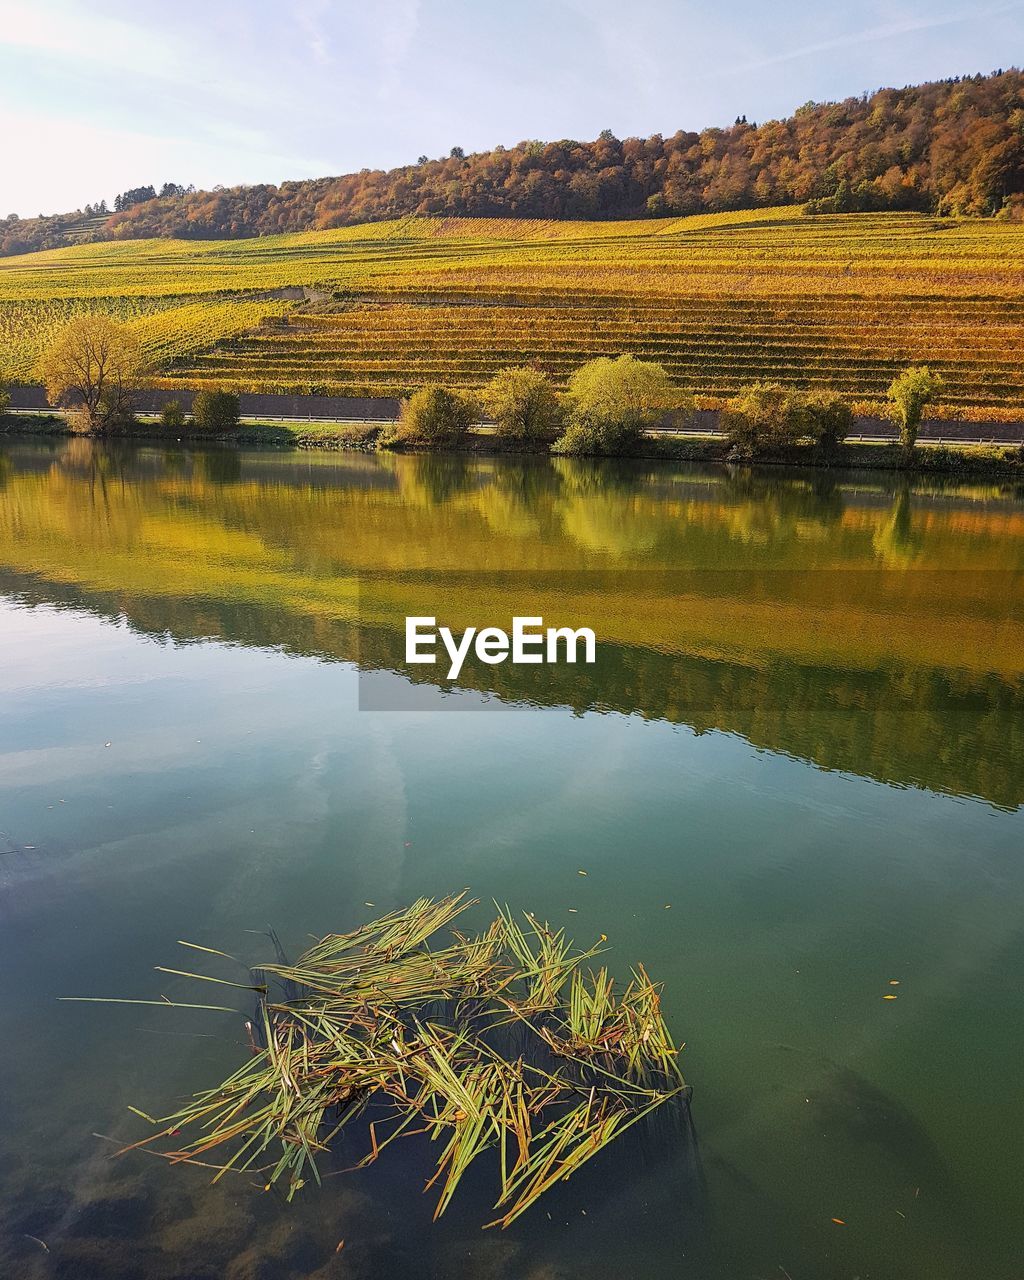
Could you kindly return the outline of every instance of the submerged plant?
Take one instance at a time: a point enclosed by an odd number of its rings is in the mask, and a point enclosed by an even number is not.
[[[445,1211],[469,1167],[485,1152],[496,1151],[501,1183],[492,1225],[508,1226],[556,1182],[566,1179],[622,1133],[671,1100],[688,1101],[674,1043],[661,1012],[660,991],[640,966],[621,990],[603,968],[596,973],[585,967],[600,948],[580,952],[564,935],[526,914],[525,926],[505,908],[482,933],[467,935],[451,928],[444,944],[432,949],[429,941],[474,903],[461,894],[436,901],[425,898],[348,933],[323,937],[291,964],[273,936],[277,960],[252,972],[249,985],[258,994],[249,1059],[218,1086],[195,1095],[178,1112],[153,1122],[158,1132],[124,1151],[175,1138],[174,1149],[160,1153],[173,1162],[206,1164],[210,1152],[218,1152],[215,1182],[229,1171],[259,1170],[267,1187],[286,1178],[289,1201],[310,1177],[320,1183],[318,1161],[340,1132],[373,1105],[373,1119],[365,1126],[366,1152],[354,1167],[366,1167],[398,1138],[424,1133],[440,1145],[436,1171],[427,1186],[438,1189],[435,1218]]]

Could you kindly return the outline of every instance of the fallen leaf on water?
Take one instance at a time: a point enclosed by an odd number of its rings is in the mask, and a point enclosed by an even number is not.
[[[837,1217],[830,1218],[833,1223],[839,1225],[846,1225],[845,1221]]]
[[[881,997],[885,1000],[896,1000],[898,997],[894,994],[886,994]]]

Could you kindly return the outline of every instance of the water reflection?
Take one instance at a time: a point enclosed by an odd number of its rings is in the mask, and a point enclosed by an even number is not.
[[[329,1280],[354,1276],[542,1280],[578,1276],[791,1277],[1014,1280],[1018,1270],[1019,993],[1023,967],[1021,591],[1024,505],[997,486],[907,486],[891,478],[360,455],[231,454],[6,442],[0,469],[0,949],[4,1086],[0,1093],[0,1274],[18,1279]],[[187,995],[151,966],[175,963],[182,936],[256,961],[268,921],[295,952],[310,933],[352,927],[371,912],[462,887],[534,910],[588,942],[606,932],[614,965],[643,960],[666,985],[668,1014],[685,1050],[707,1178],[650,1154],[600,1165],[515,1234],[481,1234],[473,1212],[430,1228],[418,1167],[382,1163],[371,1180],[338,1180],[288,1209],[248,1183],[220,1184],[151,1159],[108,1161],[102,1139],[140,1136],[129,1104],[153,1110],[231,1070],[245,1050],[241,1016],[168,1022],[162,1012],[56,1004],[59,994]],[[602,643],[596,668],[466,668],[461,696],[522,710],[474,716],[361,714],[356,669],[403,690],[395,651],[405,613],[438,612],[455,627],[526,609],[594,624]]]
[[[741,734],[759,747],[898,785],[918,785],[1015,807],[1024,799],[1024,506],[999,486],[913,486],[904,478],[688,470],[652,465],[351,455],[297,457],[217,451],[186,453],[75,441],[0,453],[6,485],[0,513],[0,589],[29,601],[81,606],[182,643],[208,637],[350,662],[437,684],[437,669],[404,665],[401,633],[406,614],[437,614],[452,627],[506,622],[516,612],[594,628],[601,643],[594,669],[466,665],[458,684],[512,702],[601,710]]]

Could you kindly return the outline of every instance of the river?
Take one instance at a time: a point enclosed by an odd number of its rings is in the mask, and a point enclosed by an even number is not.
[[[70,440],[0,445],[0,947],[4,1084],[0,1100],[0,1273],[7,1277],[287,1280],[310,1277],[691,1277],[695,1280],[1012,1280],[1020,1274],[1021,1010],[1024,964],[1024,496],[999,485],[916,484],[896,476],[685,468],[665,464],[158,449]],[[209,1185],[210,1173],[115,1150],[146,1132],[128,1106],[161,1115],[244,1060],[244,999],[232,1015],[58,1001],[63,995],[200,1001],[211,993],[153,968],[185,967],[177,939],[266,960],[271,925],[288,951],[418,898],[461,890],[534,912],[588,944],[605,933],[616,973],[640,961],[659,982],[692,1094],[697,1147],[610,1150],[506,1232],[484,1231],[472,1191],[434,1226],[416,1160],[395,1149],[372,1170],[307,1187],[291,1206],[245,1177]],[[403,618],[428,614],[453,627],[508,624],[514,613],[595,629],[594,666],[466,665],[457,682],[402,661]]]

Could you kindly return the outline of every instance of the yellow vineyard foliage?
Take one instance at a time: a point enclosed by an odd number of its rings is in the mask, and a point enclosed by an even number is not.
[[[82,308],[106,310],[132,323],[166,386],[228,385],[240,390],[396,394],[433,380],[474,389],[505,364],[536,363],[562,385],[574,367],[595,356],[628,353],[663,363],[675,383],[715,404],[756,379],[774,379],[810,390],[829,388],[865,404],[879,404],[893,375],[909,363],[926,362],[946,379],[946,410],[970,416],[1014,416],[1024,409],[1024,379],[1017,356],[1024,340],[1024,228],[1010,223],[901,214],[805,216],[791,209],[608,223],[412,217],[362,226],[238,241],[129,241],[83,246],[0,260],[0,336],[14,377],[27,378],[54,325]]]

